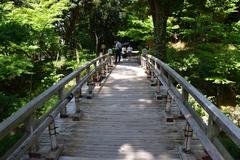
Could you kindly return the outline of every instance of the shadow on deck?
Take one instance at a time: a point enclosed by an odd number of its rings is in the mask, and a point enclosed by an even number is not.
[[[63,160],[80,160],[95,159],[99,160],[108,159],[136,160],[181,159],[179,152],[179,147],[183,145],[184,141],[184,135],[183,131],[185,123],[184,119],[177,119],[172,123],[166,123],[165,112],[166,98],[156,100],[154,93],[156,88],[151,86],[144,71],[137,63],[131,62],[122,62],[116,66],[108,78],[104,86],[96,88],[92,99],[81,98],[80,102],[81,108],[84,114],[80,121],[73,121],[67,118],[63,119],[57,118],[56,121],[59,143],[64,144],[64,150],[60,159]],[[192,156],[199,158],[203,157],[205,154],[198,140],[193,137],[192,144]],[[45,131],[40,139],[41,146],[49,146],[49,139],[48,131]],[[75,101],[71,101],[68,107],[71,114],[75,109]],[[172,107],[176,116],[180,113],[174,103]]]

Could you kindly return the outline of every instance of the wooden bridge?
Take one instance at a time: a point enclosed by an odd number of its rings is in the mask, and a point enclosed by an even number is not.
[[[112,57],[108,54],[95,59],[72,73],[34,99],[13,115],[0,124],[0,138],[6,138],[12,134],[19,132],[23,133],[16,144],[11,147],[0,159],[49,159],[72,160],[108,160],[112,159],[129,160],[206,159],[222,160],[225,159],[229,160],[234,159],[229,151],[224,145],[220,139],[224,137],[231,140],[239,149],[240,145],[240,129],[236,126],[196,89],[172,69],[161,61],[154,57],[149,55],[134,58],[128,61],[124,61],[115,66],[112,63]],[[195,110],[192,104],[196,104],[201,107],[206,111],[207,118],[201,118]],[[36,112],[44,106],[51,105],[50,101],[57,102],[43,115],[36,115]]]

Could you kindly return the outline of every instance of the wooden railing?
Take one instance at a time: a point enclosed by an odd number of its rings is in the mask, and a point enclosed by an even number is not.
[[[103,72],[107,73],[112,62],[111,57],[108,53],[107,55],[101,56],[93,60],[89,63],[81,67],[67,76],[35,98],[11,116],[5,120],[0,124],[0,139],[10,135],[15,132],[21,128],[21,132],[24,132],[24,134],[20,140],[10,149],[7,152],[1,159],[18,159],[27,152],[35,153],[37,146],[37,139],[43,132],[48,126],[49,132],[51,145],[50,147],[52,152],[49,156],[49,158],[53,158],[52,156],[56,156],[60,153],[63,148],[60,144],[57,143],[56,136],[56,129],[54,121],[55,117],[60,113],[60,117],[64,118],[69,116],[67,112],[66,107],[73,97],[75,97],[76,113],[72,116],[74,120],[78,120],[80,118],[81,114],[79,99],[81,95],[81,89],[84,84],[87,83],[89,88],[88,91],[91,96],[94,83],[93,85],[93,78],[96,82],[96,80]],[[36,119],[34,115],[38,109],[42,108],[44,104],[54,97],[54,96],[58,96],[58,100],[55,106],[52,106],[50,110],[39,118]],[[68,91],[66,91],[65,86],[74,79],[76,81],[74,86]]]
[[[165,88],[167,92],[167,102],[175,102],[179,108],[181,113],[186,119],[185,136],[184,148],[183,149],[186,153],[190,151],[190,145],[192,134],[191,132],[193,131],[199,139],[211,158],[215,160],[221,160],[225,159],[229,160],[234,159],[226,148],[225,148],[223,143],[219,140],[220,134],[226,136],[240,149],[240,129],[227,117],[212,103],[192,85],[188,82],[175,71],[167,65],[160,60],[153,56],[149,55],[145,55],[141,57],[141,63],[152,77],[153,78],[157,79],[160,88]],[[195,102],[208,114],[208,118],[207,123],[199,116],[190,102],[190,95]],[[171,113],[171,108],[168,108],[172,105],[166,105],[166,112]]]

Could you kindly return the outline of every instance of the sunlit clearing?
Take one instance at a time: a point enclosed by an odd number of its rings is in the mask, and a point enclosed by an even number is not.
[[[123,155],[124,157],[124,159],[122,160],[154,160],[154,156],[151,153],[144,150],[136,150],[129,144],[125,144],[121,146],[119,150],[119,153]]]
[[[230,44],[228,46],[229,51],[230,50],[236,50],[237,49],[234,45]]]
[[[125,71],[122,72],[132,72],[137,73],[137,76],[145,76],[144,70],[143,70],[137,66],[125,66],[127,65],[123,66],[119,65],[118,67],[120,68],[124,68]]]
[[[169,45],[173,48],[177,50],[182,50],[186,49],[186,43],[184,42],[178,41],[180,42],[174,43],[170,43]]]

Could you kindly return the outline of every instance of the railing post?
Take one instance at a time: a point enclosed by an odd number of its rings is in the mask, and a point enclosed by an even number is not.
[[[30,135],[33,134],[34,130],[34,119],[32,115],[25,121],[25,130],[29,136]],[[29,153],[30,151],[30,158],[32,153],[36,153],[39,147],[38,140],[36,139],[34,143],[30,148]]]
[[[210,118],[209,116],[208,121],[207,134],[210,139],[212,139],[212,138],[217,136],[219,134],[220,130],[219,128],[213,120],[211,116]]]
[[[146,58],[143,54],[141,57],[140,55],[140,59],[141,67],[146,70],[146,60],[145,62]],[[144,59],[145,59],[145,60],[144,61]]]
[[[100,81],[98,68],[99,62],[97,61],[95,62],[94,63],[94,67],[96,70],[96,72],[95,75],[96,73],[95,78],[95,82],[99,82]]]
[[[75,114],[72,115],[73,122],[74,121],[79,121],[82,115],[82,113],[80,103],[81,92],[81,88],[82,87],[78,88],[75,94],[75,99],[74,97],[75,101],[76,109]],[[76,77],[76,86],[80,83],[81,79],[80,75],[79,73]]]
[[[225,147],[220,141],[217,137],[221,131],[221,129],[219,127],[214,121],[212,117],[209,117],[208,120],[207,135],[212,142],[217,148],[224,158],[225,159],[230,160],[234,160],[234,159],[227,149]]]
[[[107,75],[106,70],[106,64],[103,65],[101,64],[102,65],[101,70],[101,72],[102,78],[106,78],[106,73]],[[106,59],[105,57],[102,57],[102,63],[105,63]]]
[[[151,77],[151,70],[150,66],[149,57],[146,57],[146,70],[147,78],[150,79]]]
[[[57,141],[56,138],[56,129],[55,124],[54,117],[51,116],[52,120],[50,124],[48,126],[50,139],[51,145],[51,149],[52,151],[57,149],[58,147]]]
[[[183,104],[187,105],[186,104],[188,103],[189,95],[187,91],[183,88],[182,89],[182,98]]]
[[[77,91],[75,97],[76,112],[76,113],[80,113],[81,109],[80,108],[80,99],[79,99],[81,95],[81,88],[77,89]],[[79,84],[81,79],[80,80],[80,75],[77,75],[76,78],[76,85],[78,85]]]
[[[112,56],[113,55],[109,54],[109,67],[112,68],[113,66],[113,62],[112,64],[113,60],[112,62]]]
[[[62,110],[60,112],[60,118],[67,118],[68,117],[67,113],[67,109],[65,105]],[[64,87],[62,87],[59,91],[58,95],[60,100],[63,101],[64,99]]]
[[[193,134],[193,131],[191,127],[187,121],[185,126],[184,133],[185,138],[184,142],[184,146],[183,151],[186,153],[190,153],[191,147],[191,142]],[[189,94],[183,87],[182,89],[182,101],[184,105],[188,104]]]
[[[154,67],[156,71],[158,68],[156,60],[154,62]]]
[[[183,151],[186,153],[190,153],[191,147],[191,142],[193,134],[193,131],[191,127],[187,121],[185,127],[184,131],[184,135],[185,137]]]
[[[57,142],[56,135],[57,135],[56,130],[55,121],[53,116],[51,115],[49,115],[49,118],[51,118],[51,121],[48,126],[49,133],[51,146],[51,150],[47,153],[46,158],[47,159],[58,159],[60,155],[63,150],[63,146],[62,144],[58,144]]]
[[[105,70],[104,72],[105,69],[105,66],[101,64],[104,62],[104,57],[101,56],[103,56],[102,52],[100,52],[100,56],[101,58],[99,60],[99,65],[101,65],[100,69],[99,67],[100,71],[100,77],[103,77],[104,75]]]
[[[113,63],[112,58],[112,54],[109,54],[108,57],[108,65],[109,73],[113,68],[113,64],[112,61]]]
[[[109,73],[109,68],[108,61],[109,61],[107,56],[105,59],[105,72],[106,74]]]
[[[87,98],[90,99],[92,98],[93,94],[93,90],[95,85],[92,81],[91,77],[90,75],[88,82],[87,81],[88,89],[87,93],[88,92]],[[90,72],[90,65],[87,69],[87,73],[89,76]]]
[[[167,95],[166,105],[165,112],[168,114],[172,113],[171,112],[171,99],[172,99],[170,95],[168,93]]]
[[[172,98],[169,93],[169,90],[168,92],[167,90],[167,99],[165,111],[168,115],[169,114],[171,113],[171,108]],[[168,90],[170,89],[171,87],[172,82],[172,78],[168,73]]]
[[[152,77],[151,82],[152,80],[151,86],[156,86],[157,84],[157,78],[154,72],[155,71],[157,70],[157,63],[155,58],[154,61],[154,70],[152,72]]]
[[[108,49],[108,53],[109,63],[109,67],[111,70],[114,65],[114,63],[113,65],[114,60],[112,60],[113,56],[112,57],[113,53],[112,49]]]

